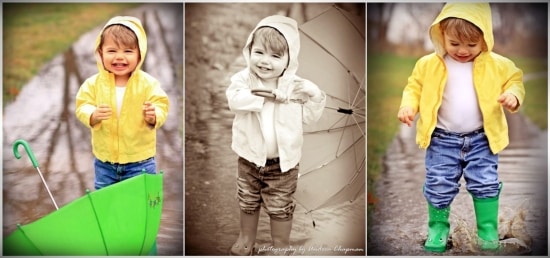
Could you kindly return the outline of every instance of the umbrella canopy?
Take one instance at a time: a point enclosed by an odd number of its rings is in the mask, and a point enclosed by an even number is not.
[[[145,173],[93,192],[87,191],[87,194],[83,196],[38,220],[24,226],[18,225],[18,229],[3,239],[3,255],[137,255],[148,254],[154,245],[160,224],[163,196],[162,182],[163,176],[162,172],[154,175]]]
[[[300,67],[297,74],[314,82],[327,94],[327,105],[320,120],[316,124],[304,126],[304,134],[303,157],[300,163],[300,174],[295,198],[308,212],[314,210],[347,201],[352,201],[365,191],[365,112],[366,108],[365,89],[365,19],[334,6],[300,26],[301,40],[301,48],[299,58]]]

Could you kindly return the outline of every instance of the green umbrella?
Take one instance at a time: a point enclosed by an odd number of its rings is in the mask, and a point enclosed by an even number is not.
[[[154,175],[145,173],[93,192],[87,190],[87,194],[79,198],[38,220],[26,225],[19,225],[15,231],[3,239],[3,255],[145,255],[155,248],[155,241],[159,229],[163,197],[163,172]],[[35,167],[39,166],[26,142],[20,140],[15,144],[14,153],[18,144],[23,144]]]

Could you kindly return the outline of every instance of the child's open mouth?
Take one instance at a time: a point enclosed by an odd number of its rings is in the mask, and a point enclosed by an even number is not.
[[[119,63],[114,63],[116,64],[112,64],[112,67],[116,69],[123,69],[127,67],[128,66],[127,64]]]
[[[258,66],[258,69],[264,71],[269,71],[272,69],[269,68]]]

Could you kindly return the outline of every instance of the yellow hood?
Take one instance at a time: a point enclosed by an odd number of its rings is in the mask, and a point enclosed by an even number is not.
[[[139,19],[131,16],[117,16],[110,19],[98,35],[96,39],[94,50],[94,54],[96,58],[96,62],[100,73],[107,72],[104,68],[98,48],[101,40],[101,36],[106,28],[111,25],[115,24],[119,24],[125,26],[133,31],[137,37],[140,54],[140,60],[137,66],[136,65],[136,70],[139,70],[144,62],[147,50],[147,39],[145,31]]]
[[[483,36],[487,46],[488,52],[492,51],[494,44],[491,10],[489,3],[448,3],[443,8],[430,27],[430,37],[435,49],[435,52],[439,55],[443,57],[446,53],[444,46],[443,36],[439,24],[443,20],[450,17],[460,18],[469,21],[475,25],[483,32]]]

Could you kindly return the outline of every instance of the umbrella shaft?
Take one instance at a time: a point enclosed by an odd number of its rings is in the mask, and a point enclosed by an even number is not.
[[[39,168],[37,166],[37,170],[46,189],[57,211],[59,209],[53,197],[53,196],[50,191],[48,185],[47,185],[43,176]]]

